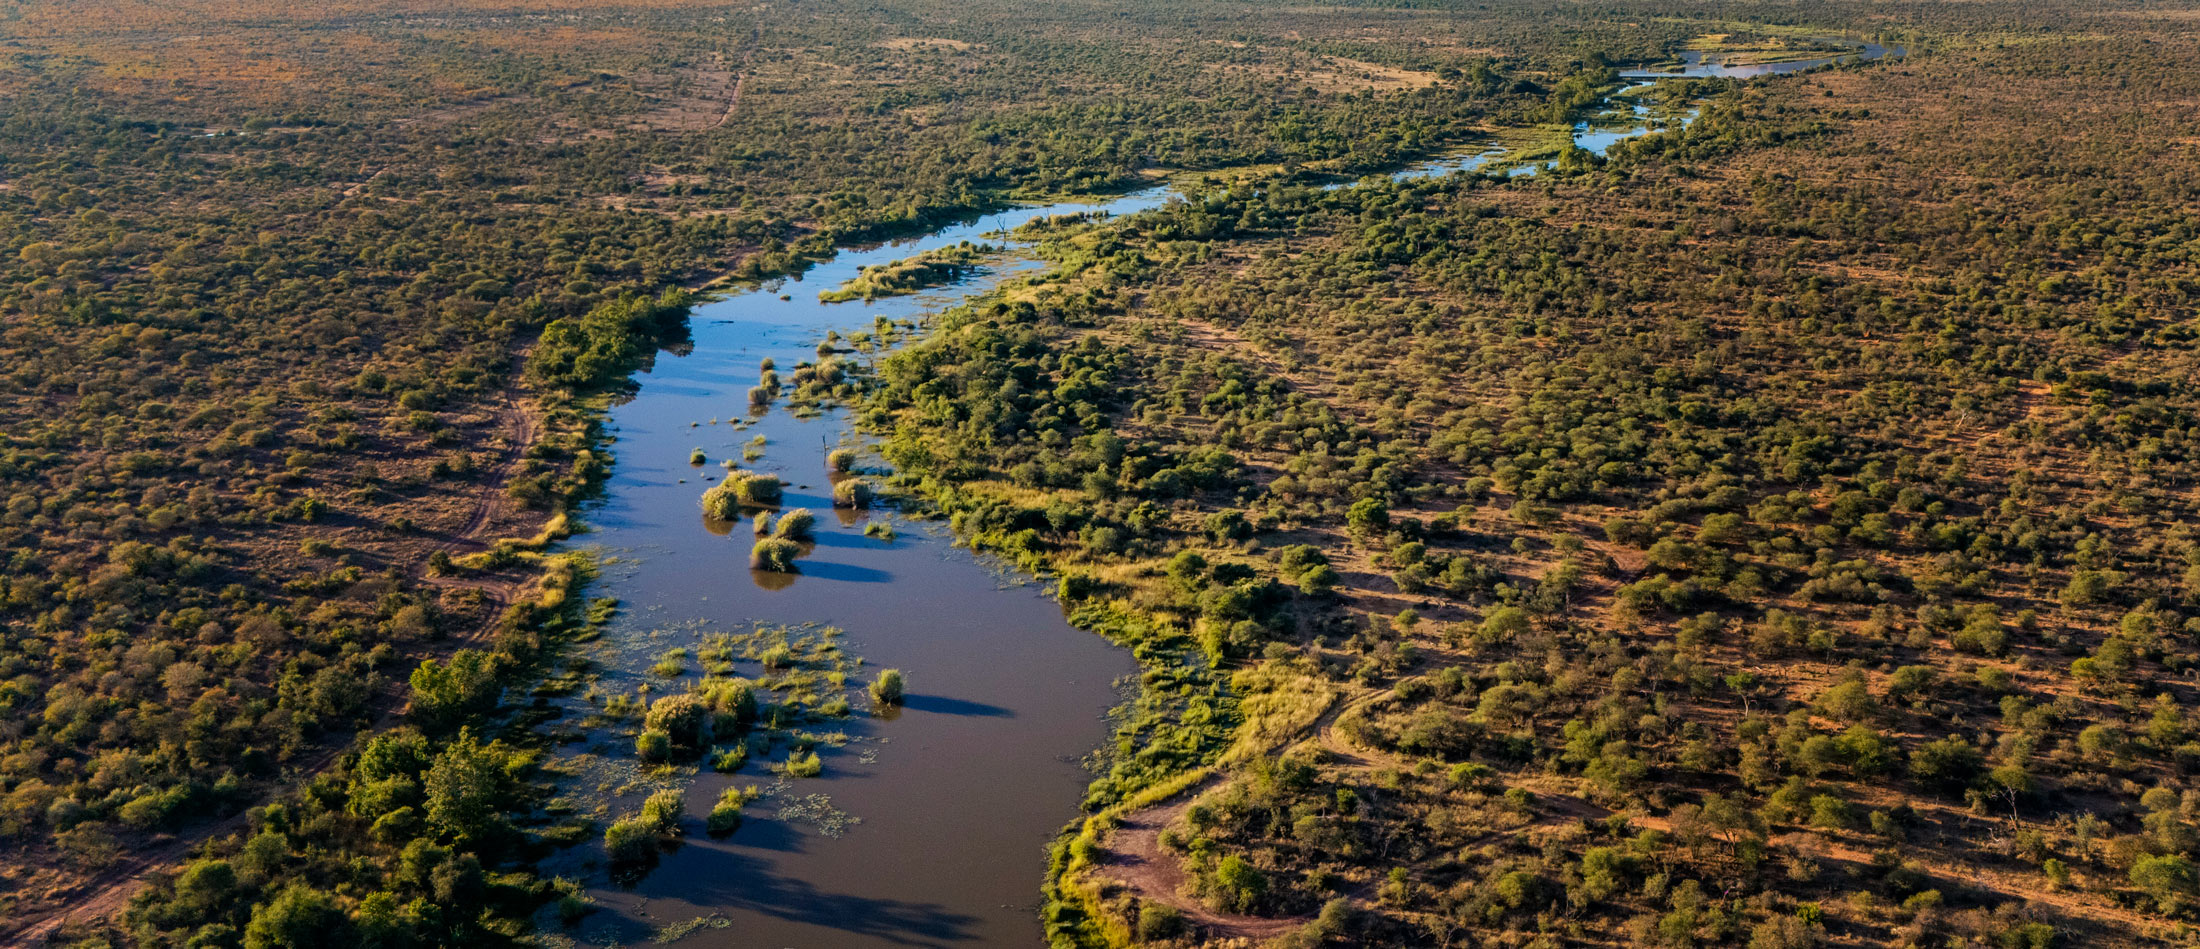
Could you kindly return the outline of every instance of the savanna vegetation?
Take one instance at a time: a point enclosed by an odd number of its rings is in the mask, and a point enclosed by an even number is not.
[[[2194,38],[2170,22],[2123,10],[2093,33],[2009,40],[1978,25],[1903,61],[1696,91],[1709,97],[1700,120],[1510,184],[1474,176],[1327,190],[1290,175],[1219,176],[1162,211],[1052,231],[1054,272],[952,313],[883,366],[866,417],[902,480],[983,545],[1054,576],[1082,622],[1130,642],[1148,665],[1146,697],[1087,804],[1094,814],[1057,852],[1048,924],[1060,944],[1274,939],[1289,945],[2159,945],[2189,938],[2193,862],[2195,549],[2182,443],[2193,418],[2193,146],[2157,130],[2189,95]],[[1123,856],[1180,865],[1184,882],[1124,868]]]
[[[981,543],[1057,580],[1078,621],[1130,645],[1148,669],[1078,829],[1053,855],[1048,926],[1063,944],[1270,936],[1307,943],[2144,944],[2180,939],[2200,892],[2189,613],[2200,570],[2186,515],[2191,421],[2193,17],[2155,2],[1346,4],[829,2],[742,8],[671,3],[17,3],[0,25],[0,555],[0,928],[10,939],[167,946],[486,945],[526,942],[542,906],[575,920],[586,900],[528,867],[562,845],[639,863],[691,823],[730,832],[742,800],[692,820],[661,799],[597,828],[553,805],[538,722],[512,710],[613,607],[585,602],[586,561],[547,551],[611,464],[598,410],[658,349],[681,347],[691,288],[794,272],[838,243],[892,235],[1030,196],[1126,188],[1185,170],[1215,175],[1184,202],[1125,221],[1061,221],[1047,246],[1055,271],[942,320],[869,380],[863,408],[899,478]],[[1910,59],[1766,83],[1676,86],[1670,100],[1708,99],[1698,122],[1594,157],[1557,146],[1554,174],[1317,189],[1318,176],[1378,171],[1496,132],[1548,139],[1612,88],[1616,65],[1670,63],[1683,48],[1792,59],[1829,32],[1910,42]],[[898,702],[900,674],[854,683],[837,657],[789,651],[780,675],[817,695],[745,707],[729,674],[634,711],[637,757],[815,776],[849,694]],[[854,395],[861,370],[823,342],[818,363],[762,370],[751,401],[806,409]],[[1108,849],[1146,846],[1189,873],[1183,890],[1108,876]],[[777,484],[736,470],[702,499],[725,521],[777,504]],[[807,521],[792,511],[758,523],[758,567],[796,570]],[[880,274],[855,296],[917,288],[971,264],[975,255]],[[870,505],[874,481],[841,478],[834,505]]]

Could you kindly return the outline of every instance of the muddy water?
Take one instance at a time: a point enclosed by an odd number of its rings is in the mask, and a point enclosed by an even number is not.
[[[1161,187],[1091,205],[1070,203],[1014,210],[886,246],[846,250],[799,279],[738,292],[695,310],[691,346],[661,355],[608,420],[619,462],[603,501],[585,514],[593,530],[571,542],[604,558],[605,574],[593,593],[618,598],[626,607],[588,655],[599,665],[602,693],[679,692],[700,667],[692,655],[705,632],[772,624],[825,624],[845,630],[842,646],[873,669],[895,667],[909,674],[907,710],[889,720],[857,716],[811,730],[844,729],[850,743],[822,751],[822,777],[780,781],[754,761],[739,773],[640,774],[626,729],[589,730],[562,755],[583,772],[566,789],[576,802],[622,816],[656,787],[683,787],[688,811],[684,843],[639,881],[613,882],[594,843],[572,848],[544,868],[584,883],[598,908],[573,928],[545,927],[584,946],[667,942],[685,946],[788,947],[1038,946],[1042,941],[1036,903],[1045,843],[1072,818],[1089,775],[1078,759],[1107,740],[1106,710],[1122,699],[1117,682],[1135,669],[1128,655],[1067,624],[1054,601],[952,543],[943,528],[882,513],[832,513],[825,453],[853,442],[838,410],[799,418],[782,403],[752,414],[745,398],[767,356],[788,377],[830,331],[868,330],[877,316],[908,321],[956,304],[1038,264],[1014,245],[980,276],[928,294],[826,305],[815,298],[861,270],[967,240],[1002,242],[997,233],[1038,217],[1082,210],[1128,214],[1163,204],[1173,192]],[[706,525],[697,502],[727,459],[786,479],[785,505],[818,512],[817,540],[795,576],[755,574],[745,564],[752,536],[745,525]],[[1574,130],[1575,144],[1600,154],[1614,142],[1687,121],[1694,112],[1655,116],[1639,95],[1648,83],[1627,88]],[[737,784],[771,787],[729,839],[707,837],[700,820],[723,789]],[[1399,171],[1401,179],[1476,170],[1501,156],[1487,144]],[[655,678],[647,671],[657,655],[678,646],[691,651],[682,678]],[[1756,68],[1692,62],[1690,72],[1647,75],[1757,75]],[[863,535],[870,519],[889,521],[899,534],[891,542]],[[557,700],[575,723],[592,708],[578,695]],[[836,816],[827,822],[779,813],[791,805]],[[756,435],[766,439],[760,459],[740,460]],[[1788,63],[1760,70],[1784,73],[1823,63]],[[757,676],[756,663],[740,661],[736,675]],[[1534,174],[1533,164],[1508,167],[1507,174]]]

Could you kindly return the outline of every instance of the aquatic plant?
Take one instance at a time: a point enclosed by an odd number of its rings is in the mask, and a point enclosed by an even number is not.
[[[877,704],[883,706],[898,706],[903,702],[905,690],[905,677],[900,669],[887,669],[882,671],[869,688],[870,695]]]
[[[800,778],[818,777],[822,772],[822,762],[818,755],[814,752],[791,752],[786,761],[781,765],[780,770],[789,777]]]
[[[795,572],[795,562],[801,548],[795,542],[778,537],[767,537],[757,541],[751,551],[750,564],[752,569],[789,573]]]
[[[716,520],[725,521],[737,520],[741,517],[739,491],[730,474],[728,479],[712,486],[704,491],[700,503],[706,516]]]
[[[812,536],[816,519],[814,514],[805,508],[794,508],[780,515],[774,530],[775,537],[796,541],[809,540]]]
[[[742,811],[745,799],[739,790],[729,789],[716,802],[706,818],[706,830],[710,835],[722,837],[733,833],[742,822]]]
[[[858,509],[868,508],[874,500],[874,490],[868,482],[860,478],[847,478],[836,483],[833,488],[833,502],[835,507]]]
[[[692,693],[662,697],[652,703],[645,719],[645,728],[667,733],[678,750],[687,751],[700,749],[709,745],[714,736],[714,724],[712,711],[705,697]]]
[[[615,821],[605,830],[604,841],[608,859],[615,864],[634,864],[644,862],[653,857],[659,839],[647,829],[642,821],[636,818],[628,818]]]
[[[650,674],[660,678],[676,678],[685,671],[685,664],[688,654],[685,649],[676,647],[660,654],[649,670]]]
[[[705,514],[713,519],[730,521],[740,519],[743,506],[769,506],[778,504],[783,494],[783,484],[777,475],[731,468],[723,481],[705,490],[700,500]]]

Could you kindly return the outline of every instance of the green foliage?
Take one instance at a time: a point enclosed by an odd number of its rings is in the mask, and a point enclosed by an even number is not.
[[[870,695],[876,704],[889,707],[901,705],[905,690],[905,677],[900,669],[886,669],[881,671],[869,688]]]
[[[750,557],[750,567],[754,569],[790,573],[796,571],[795,562],[800,555],[801,547],[794,541],[774,536],[760,539],[754,544]]]

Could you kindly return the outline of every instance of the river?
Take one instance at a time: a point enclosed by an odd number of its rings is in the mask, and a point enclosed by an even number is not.
[[[1040,590],[953,543],[943,527],[883,513],[832,514],[826,452],[855,443],[840,409],[800,417],[781,404],[752,416],[745,396],[768,357],[786,377],[829,333],[869,329],[877,317],[918,321],[1041,265],[1012,241],[996,264],[948,288],[871,302],[821,303],[816,296],[869,267],[967,241],[986,241],[1031,219],[1083,210],[1125,215],[1163,205],[1176,192],[1160,186],[1103,200],[1020,208],[881,246],[847,249],[798,278],[733,292],[695,309],[689,346],[661,354],[607,420],[618,461],[604,500],[584,512],[591,529],[569,545],[597,553],[606,567],[592,594],[619,598],[624,609],[584,655],[598,664],[598,693],[679,692],[698,669],[667,680],[647,671],[666,649],[696,650],[705,631],[744,630],[755,624],[826,624],[845,631],[844,650],[873,668],[900,667],[910,676],[906,711],[888,720],[856,715],[828,726],[848,733],[846,746],[822,751],[823,776],[780,781],[757,762],[730,776],[707,769],[659,777],[637,771],[631,740],[621,728],[574,731],[559,760],[583,773],[566,784],[572,800],[607,805],[602,817],[625,815],[653,787],[685,787],[685,841],[638,881],[614,883],[590,842],[546,862],[544,869],[582,882],[597,906],[574,927],[544,926],[582,945],[640,944],[817,949],[931,946],[1040,946],[1037,910],[1045,844],[1075,816],[1089,773],[1079,759],[1108,740],[1107,711],[1125,698],[1117,682],[1136,671],[1129,655],[1072,626]],[[816,544],[794,576],[753,574],[746,566],[750,532],[704,523],[697,498],[760,434],[763,454],[743,467],[780,474],[789,486],[785,504],[819,512]],[[1692,118],[1692,111],[1659,118],[1641,98],[1647,82],[1626,87],[1574,130],[1575,144],[1600,154],[1614,143]],[[700,818],[728,785],[777,785],[730,838],[706,836]],[[1415,179],[1481,169],[1504,153],[1488,144],[1410,166],[1394,176]],[[1682,73],[1622,73],[1629,78],[1788,73],[1827,61],[1732,67],[1692,60]],[[555,698],[570,726],[595,708],[586,697]],[[889,522],[900,535],[890,541],[864,535],[871,519]],[[780,819],[782,809],[799,803],[808,818]],[[1541,166],[1514,163],[1507,174],[1534,174]],[[735,674],[757,676],[757,663],[741,660]],[[1869,45],[1863,59],[1901,53]]]

